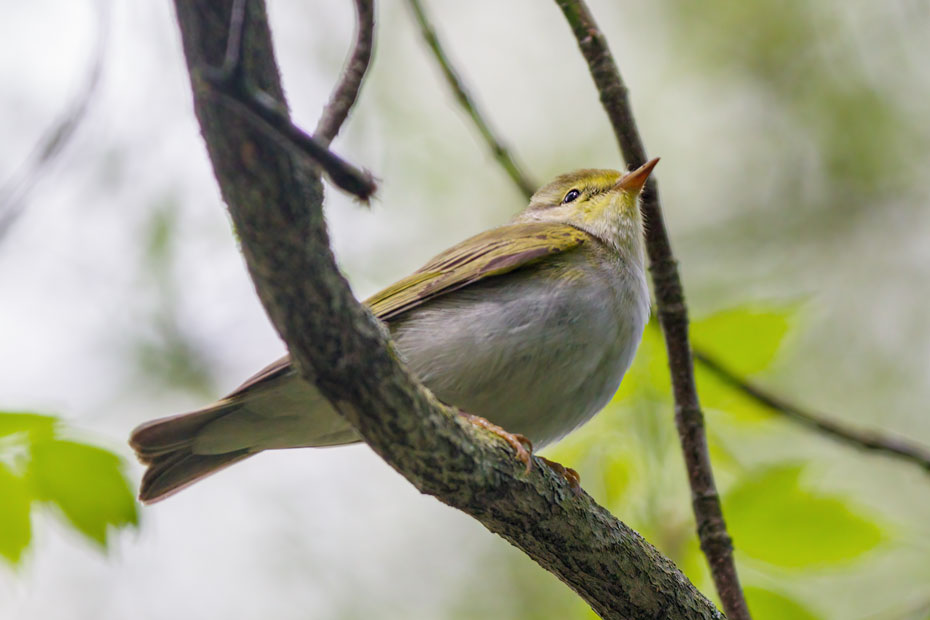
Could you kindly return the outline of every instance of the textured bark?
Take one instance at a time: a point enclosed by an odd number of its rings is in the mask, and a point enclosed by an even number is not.
[[[194,96],[195,109],[224,199],[229,207],[257,292],[304,378],[313,381],[378,454],[422,491],[469,514],[518,547],[565,582],[605,618],[723,618],[720,614],[687,580],[668,559],[583,493],[576,494],[566,481],[538,462],[529,475],[500,440],[465,422],[441,404],[400,366],[383,327],[353,298],[333,259],[322,213],[322,187],[318,175],[272,137],[258,129],[213,95],[198,74],[203,67],[221,65],[226,43],[230,3],[213,0],[175,0]],[[245,34],[247,74],[252,83],[280,100],[282,95],[263,3],[249,2],[249,26]]]
[[[689,337],[689,322],[683,289],[660,205],[655,175],[647,180],[642,196],[642,211],[645,224],[646,245],[659,317],[666,343],[675,405],[675,419],[692,494],[692,505],[702,550],[707,558],[716,587],[728,616],[733,620],[750,620],[750,614],[740,584],[733,556],[733,546],[726,527],[709,457],[704,420],[697,393]],[[605,38],[583,0],[555,0],[565,16],[579,45],[612,126],[625,161],[634,169],[647,161],[646,151],[633,116],[627,92]]]

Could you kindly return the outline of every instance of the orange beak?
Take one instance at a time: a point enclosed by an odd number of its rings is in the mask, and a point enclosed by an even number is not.
[[[629,172],[620,179],[615,186],[616,189],[621,189],[634,194],[638,194],[641,190],[653,169],[659,161],[659,158],[654,158],[633,171]]]

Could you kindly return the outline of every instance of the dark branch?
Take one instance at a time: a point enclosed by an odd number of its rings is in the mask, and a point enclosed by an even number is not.
[[[851,429],[830,420],[825,416],[813,413],[799,405],[788,403],[784,398],[752,385],[726,369],[708,355],[699,349],[691,349],[694,359],[749,397],[763,405],[810,429],[830,436],[852,447],[881,452],[909,461],[925,469],[930,470],[930,452],[921,446],[881,434],[873,430],[861,430]],[[488,132],[485,137],[493,150],[503,141],[492,132]],[[523,188],[517,180],[511,177],[516,188],[523,193]]]
[[[340,79],[329,100],[317,125],[314,136],[321,144],[327,145],[337,136],[351,109],[356,101],[371,60],[374,35],[374,0],[355,0],[357,18],[356,39],[354,47],[343,71]]]
[[[176,0],[175,4],[195,99],[195,108],[219,184],[240,238],[247,265],[269,316],[287,344],[297,368],[307,380],[313,381],[377,453],[422,491],[475,517],[563,580],[605,618],[722,618],[670,561],[589,498],[537,461],[529,475],[501,441],[469,424],[440,404],[401,367],[381,325],[354,299],[332,256],[322,212],[322,190],[319,176],[267,131],[216,99],[203,84],[201,68],[218,65],[224,54],[231,3],[214,0]],[[247,79],[281,103],[283,98],[263,4],[255,0],[248,5],[248,26],[241,41],[248,50],[244,67]]]
[[[529,199],[538,187],[523,172],[516,163],[508,148],[497,138],[465,87],[442,48],[437,35],[419,0],[407,0],[420,26],[422,36],[431,50],[458,102],[468,114],[489,147],[494,157],[505,170],[525,198]]]
[[[199,68],[200,76],[212,89],[222,102],[263,129],[267,134],[287,147],[296,149],[322,168],[329,178],[336,186],[366,202],[378,188],[371,174],[356,167],[327,149],[330,140],[320,140],[308,134],[291,122],[287,109],[281,100],[259,88],[253,87],[246,72],[248,61],[243,37],[248,20],[247,0],[234,0],[230,17],[229,34],[222,65],[219,69],[207,64]]]
[[[646,226],[646,242],[659,316],[667,347],[675,402],[675,417],[688,474],[698,534],[725,611],[731,620],[746,620],[750,615],[739,582],[733,557],[732,542],[727,532],[709,458],[703,417],[697,394],[689,343],[687,310],[682,286],[661,211],[654,175],[647,183],[643,195],[642,210]],[[600,99],[612,125],[625,161],[632,169],[647,162],[646,153],[633,116],[626,89],[606,41],[583,0],[556,0],[571,27],[600,95]]]
[[[729,385],[775,412],[856,448],[879,452],[913,463],[930,472],[930,451],[918,445],[899,438],[890,437],[870,430],[861,430],[849,428],[820,414],[809,411],[743,379],[716,359],[700,351],[693,351],[694,359]]]

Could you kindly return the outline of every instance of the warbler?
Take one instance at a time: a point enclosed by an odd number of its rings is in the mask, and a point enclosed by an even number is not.
[[[649,296],[644,269],[643,226],[638,201],[644,183],[659,159],[654,159],[630,173],[589,168],[560,176],[534,193],[527,207],[506,225],[475,235],[433,258],[424,267],[363,302],[388,327],[400,355],[415,375],[442,401],[503,436],[520,452],[524,438],[538,448],[557,440],[590,419],[610,401],[632,361],[649,315]],[[286,356],[260,371],[223,399],[200,410],[147,422],[134,430],[129,442],[147,468],[141,483],[140,500],[155,502],[218,470],[264,450],[351,444],[361,439],[313,385],[302,380]]]

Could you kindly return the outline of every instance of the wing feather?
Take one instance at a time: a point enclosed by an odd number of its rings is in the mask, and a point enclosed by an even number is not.
[[[470,238],[437,256],[413,274],[371,297],[365,302],[379,319],[387,321],[431,299],[487,278],[507,273],[534,263],[547,256],[573,250],[589,239],[588,233],[568,225],[547,223],[521,223],[493,229]]]
[[[380,320],[388,321],[430,300],[487,278],[511,272],[532,264],[547,256],[574,250],[590,239],[588,234],[572,226],[546,223],[523,223],[496,228],[470,238],[440,254],[414,273],[379,292],[364,302]],[[287,374],[291,369],[289,356],[285,355],[257,373],[228,395],[227,399],[239,396],[269,381]]]

